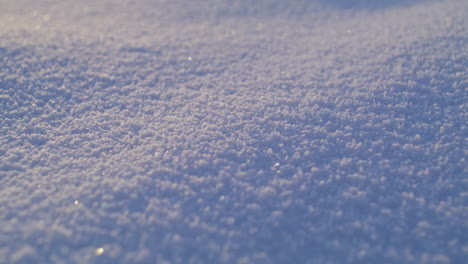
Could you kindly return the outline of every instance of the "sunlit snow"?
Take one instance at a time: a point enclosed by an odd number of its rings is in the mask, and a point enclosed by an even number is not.
[[[289,1],[163,0],[46,0],[0,0],[0,263],[378,263],[464,263],[468,255],[467,162],[467,29],[468,4],[461,0],[295,0]]]

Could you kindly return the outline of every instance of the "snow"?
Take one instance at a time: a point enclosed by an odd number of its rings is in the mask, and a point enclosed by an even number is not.
[[[463,263],[468,254],[467,161],[467,29],[468,5],[462,0],[426,0],[400,1],[352,0],[237,1],[215,0],[136,1],[0,0],[0,263]]]

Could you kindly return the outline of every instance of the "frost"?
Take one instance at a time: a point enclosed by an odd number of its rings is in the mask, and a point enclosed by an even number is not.
[[[467,253],[466,166],[466,4],[460,0],[428,1],[326,0],[268,1],[223,0],[191,1],[90,1],[8,1],[0,1],[0,263],[388,263],[462,263]]]

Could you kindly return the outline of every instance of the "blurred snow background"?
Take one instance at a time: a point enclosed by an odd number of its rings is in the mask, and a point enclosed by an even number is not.
[[[468,255],[467,122],[467,30],[468,4],[462,0],[404,1],[352,0],[268,1],[186,0],[12,1],[0,0],[0,263],[463,263]]]

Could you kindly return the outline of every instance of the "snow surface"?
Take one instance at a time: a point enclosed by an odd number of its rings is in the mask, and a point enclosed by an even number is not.
[[[294,0],[290,1],[204,0],[81,0],[0,0],[0,263],[465,263],[468,256],[467,75],[467,31],[468,3],[463,0],[404,1],[350,0]]]

